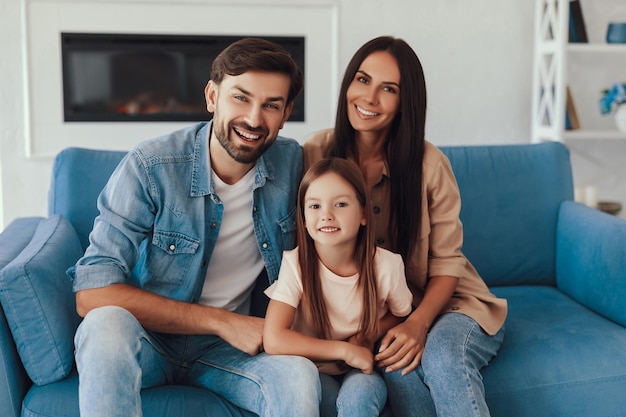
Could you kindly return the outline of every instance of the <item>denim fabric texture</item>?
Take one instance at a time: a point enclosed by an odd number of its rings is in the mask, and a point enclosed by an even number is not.
[[[128,283],[167,297],[194,303],[199,299],[208,265],[219,231],[224,209],[211,181],[208,142],[211,123],[200,123],[158,138],[141,143],[126,156],[114,172],[98,199],[99,211],[85,256],[68,272],[74,280],[74,291],[105,286],[117,283]],[[295,243],[295,205],[297,189],[302,173],[302,151],[296,140],[279,137],[258,161],[255,170],[253,221],[259,249],[265,263],[270,284],[277,278],[283,250],[291,249]]]
[[[338,377],[322,373],[319,374],[322,396],[320,407],[320,417],[380,417],[387,400],[387,389],[383,378],[376,370],[371,374],[366,374],[357,369],[353,369],[344,375]]]
[[[249,410],[262,417],[315,417],[319,415],[319,404],[321,392],[317,369],[311,360],[297,356],[271,356],[264,353],[251,356],[235,348],[216,336],[190,336],[155,334],[146,331],[130,313],[122,308],[110,306],[92,310],[80,325],[75,338],[77,349],[76,360],[80,378],[80,415],[94,417],[142,417],[141,389],[164,385],[187,385],[208,389],[245,410]]]
[[[504,326],[493,337],[486,334],[472,318],[460,313],[445,313],[438,318],[429,331],[421,363],[415,371],[403,376],[400,370],[384,374],[393,415],[399,417],[428,417],[447,416],[488,417],[490,413],[485,400],[485,392],[480,371],[497,354],[504,337]]]

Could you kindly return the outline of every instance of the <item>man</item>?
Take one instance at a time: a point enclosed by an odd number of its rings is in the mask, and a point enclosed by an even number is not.
[[[81,416],[141,416],[140,389],[171,383],[201,386],[219,394],[236,405],[264,417],[318,415],[320,392],[316,367],[304,358],[261,354],[263,319],[250,316],[251,294],[259,276],[264,287],[276,279],[283,250],[290,249],[294,243],[296,193],[302,169],[301,148],[295,140],[276,137],[291,113],[294,99],[302,89],[302,74],[284,48],[265,40],[250,38],[235,42],[216,57],[205,92],[207,107],[214,119],[140,144],[123,159],[98,199],[99,211],[86,253],[69,272],[74,280],[78,312],[84,319],[75,336]]]

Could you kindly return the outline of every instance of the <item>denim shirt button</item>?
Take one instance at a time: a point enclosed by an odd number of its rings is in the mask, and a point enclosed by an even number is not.
[[[174,252],[173,251],[177,248],[176,247],[174,244],[170,244],[169,247],[170,251]]]
[[[267,249],[269,245],[267,243],[263,243],[262,245],[263,249]]]
[[[211,224],[211,228],[215,228],[217,227],[217,223],[216,222],[212,222]]]

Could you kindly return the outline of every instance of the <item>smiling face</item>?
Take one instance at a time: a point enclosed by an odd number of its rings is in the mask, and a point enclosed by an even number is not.
[[[356,245],[357,235],[361,226],[366,224],[364,209],[360,204],[355,191],[349,182],[339,175],[333,172],[329,172],[322,175],[311,182],[304,196],[303,206],[306,230],[315,243],[318,252],[322,249],[344,247],[350,249],[351,253]]]
[[[391,54],[385,51],[377,51],[370,54],[361,64],[346,92],[348,118],[353,128],[359,133],[372,133],[385,138],[398,111],[400,103],[400,73],[397,61]]]
[[[218,153],[224,152],[238,164],[251,165],[275,142],[280,130],[290,115],[293,103],[287,104],[290,82],[289,76],[281,73],[263,72],[246,72],[236,76],[225,75],[220,85],[210,80],[205,90],[205,95],[208,111],[214,114],[210,144],[213,164],[224,162],[224,158],[214,158],[214,151]],[[217,141],[221,145],[222,151],[214,145]]]

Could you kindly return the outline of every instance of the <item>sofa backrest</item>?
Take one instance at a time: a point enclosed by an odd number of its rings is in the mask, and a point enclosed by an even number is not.
[[[97,198],[114,170],[127,152],[121,151],[95,150],[71,147],[63,150],[57,155],[53,163],[52,179],[48,199],[48,215],[60,214],[68,219],[78,234],[83,250],[88,246],[88,237],[93,227],[94,218],[98,215],[97,204]]]
[[[573,183],[568,149],[561,143],[549,142],[538,144],[530,144],[475,146],[446,146],[440,148],[450,160],[459,185],[462,202],[461,219],[464,226],[464,252],[489,286],[525,284],[555,285],[555,251],[557,214],[560,202],[573,199]],[[96,199],[112,173],[126,152],[75,148],[67,148],[59,153],[55,159],[49,196],[49,215],[60,214],[67,218],[75,228],[84,250],[88,244],[88,236],[98,213]]]
[[[440,147],[451,163],[458,182],[462,201],[461,218],[464,228],[464,239],[463,252],[476,268],[487,284],[491,286],[529,284],[555,285],[556,230],[558,210],[562,200],[573,200],[573,183],[568,149],[561,143],[547,142],[538,144]]]

